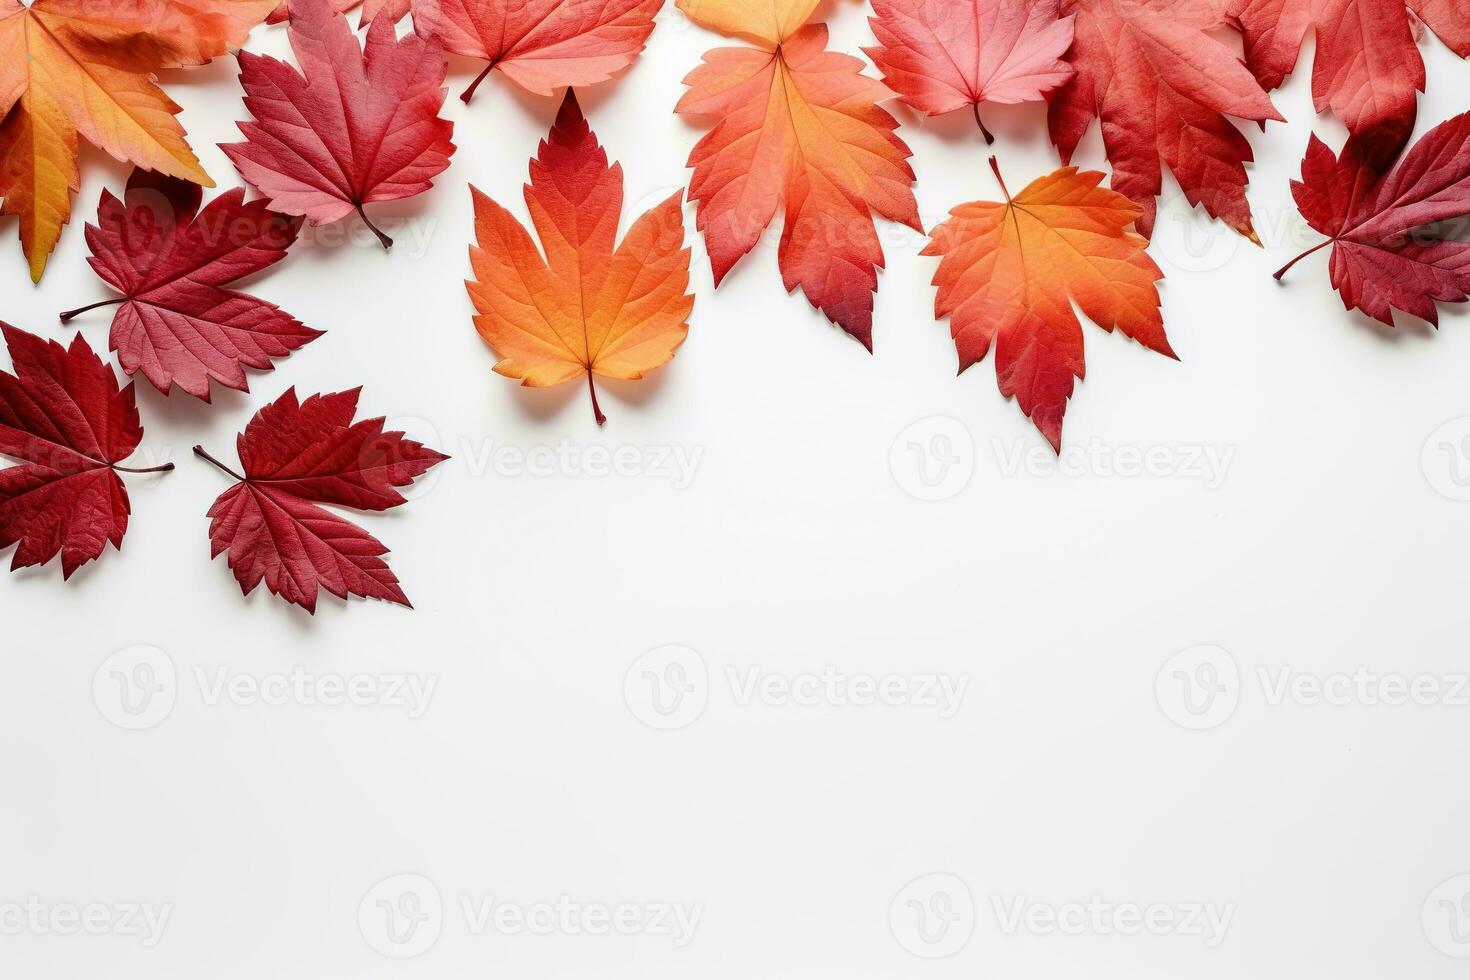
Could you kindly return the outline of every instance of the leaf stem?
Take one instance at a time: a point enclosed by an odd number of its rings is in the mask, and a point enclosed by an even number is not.
[[[591,396],[595,419],[598,425],[601,426],[605,424],[606,418],[601,409],[598,400],[592,372],[589,370],[587,375],[588,379],[588,385]]]
[[[101,301],[69,311],[61,313],[59,318],[61,323],[67,323],[79,315],[92,310],[104,307],[122,304],[127,301],[126,298],[113,299]]]
[[[975,120],[988,146],[994,144],[994,137],[991,132],[987,129],[981,117],[979,103],[972,103],[972,108]]]
[[[467,89],[461,94],[460,98],[463,103],[468,104],[473,97],[477,89],[480,85],[496,67],[496,63],[492,61],[473,81]]]
[[[1336,239],[1329,239],[1311,248],[1299,255],[1273,274],[1274,279],[1281,281],[1283,277],[1292,267],[1303,259],[1333,243]]]
[[[228,475],[241,482],[247,482],[245,478],[219,461],[202,448],[202,446],[197,445],[193,447],[193,453],[198,457],[210,463]]]
[[[175,470],[175,465],[171,462],[157,466],[145,468],[134,468],[115,465],[111,468],[117,471],[133,474],[145,474],[169,472]]]
[[[393,245],[393,239],[380,230],[368,217],[364,209],[363,205],[359,203],[356,207],[357,212],[363,222],[376,236],[385,250],[391,249]]]
[[[1009,204],[1012,200],[1010,193],[1001,174],[997,157],[993,155],[989,157],[989,164],[997,179]]]

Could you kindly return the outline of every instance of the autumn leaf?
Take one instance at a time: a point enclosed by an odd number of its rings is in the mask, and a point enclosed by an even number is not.
[[[460,97],[467,104],[491,70],[498,69],[522,89],[548,97],[558,88],[591,85],[605,81],[634,62],[654,29],[654,17],[665,0],[412,0],[416,31],[439,42],[447,52],[490,62]]]
[[[994,141],[982,120],[979,106],[985,102],[1008,104],[1039,101],[1073,76],[1073,69],[1062,59],[1073,42],[1073,19],[1060,17],[1060,0],[874,0],[875,16],[869,20],[880,46],[864,49],[892,88],[904,102],[929,115],[941,115],[969,106],[987,143]]]
[[[1447,236],[1463,229],[1470,214],[1470,113],[1461,114],[1429,131],[1409,149],[1389,173],[1379,176],[1375,147],[1365,147],[1363,137],[1350,137],[1340,157],[1313,135],[1302,165],[1302,179],[1291,184],[1300,211],[1314,229],[1328,237],[1274,274],[1279,281],[1300,259],[1331,246],[1329,277],[1349,310],[1355,308],[1392,327],[1394,308],[1438,324],[1437,302],[1465,302],[1470,291],[1470,243]]]
[[[445,95],[446,67],[438,44],[412,34],[398,40],[393,22],[386,16],[374,19],[362,48],[344,17],[325,0],[292,0],[289,37],[301,71],[269,57],[242,51],[240,60],[246,107],[256,119],[238,124],[246,141],[221,146],[244,178],[265,196],[270,207],[284,214],[303,216],[314,224],[329,223],[356,212],[387,249],[393,241],[371,223],[364,210],[364,204],[409,198],[430,189],[433,179],[445,170],[455,147],[451,140],[453,124],[439,117]]]
[[[410,0],[331,0],[335,10],[344,13],[362,7],[361,21],[364,26],[381,16],[398,22],[410,9]],[[273,24],[284,22],[288,19],[290,0],[280,0],[279,6],[268,17],[267,22]]]
[[[685,248],[680,191],[640,217],[617,245],[616,237],[623,206],[623,176],[620,164],[609,165],[607,155],[588,126],[573,93],[569,89],[554,126],[532,163],[524,197],[545,256],[511,213],[472,186],[478,245],[470,250],[475,279],[466,284],[477,311],[476,330],[500,357],[494,371],[533,387],[551,386],[586,376],[598,425],[604,422],[592,376],[632,380],[669,361],[686,336],[694,298],[688,294],[690,249]]]
[[[344,599],[352,595],[410,605],[396,578],[382,557],[389,549],[363,529],[318,505],[325,504],[379,512],[407,502],[399,491],[446,457],[395,431],[384,431],[384,418],[354,422],[360,389],[299,399],[291,388],[281,398],[257,412],[237,440],[242,476],[196,445],[194,452],[239,482],[219,497],[209,511],[212,558],[224,554],[245,596],[264,581],[269,591],[314,613],[320,589]]]
[[[1094,118],[1101,118],[1104,147],[1113,168],[1112,187],[1130,198],[1143,210],[1137,225],[1146,238],[1152,234],[1157,196],[1162,190],[1162,164],[1167,164],[1189,201],[1258,244],[1244,190],[1248,178],[1243,165],[1254,158],[1249,143],[1226,115],[1254,121],[1283,120],[1266,94],[1230,48],[1206,32],[1221,25],[1221,5],[1195,0],[1063,0],[1062,13],[1075,15],[1076,38],[1069,58],[1077,75],[1054,95],[1050,109],[1050,136],[1067,164]]]
[[[1156,283],[1164,276],[1146,252],[1146,240],[1130,229],[1142,211],[1125,196],[1100,186],[1103,174],[1067,166],[1033,182],[1013,198],[1000,180],[1006,203],[979,202],[959,206],[934,232],[922,254],[942,257],[933,282],[938,288],[935,318],[949,317],[962,373],[996,347],[996,374],[1002,394],[1013,398],[1055,449],[1060,452],[1063,417],[1076,380],[1085,377],[1083,335],[1072,304],[1105,330],[1117,329],[1152,350],[1175,358],[1164,332]],[[1001,180],[996,159],[990,165]]]
[[[173,463],[138,470],[120,466],[137,450],[143,435],[136,408],[133,385],[120,389],[115,372],[77,335],[68,349],[1,322],[0,330],[9,349],[14,373],[0,372],[0,454],[16,460],[20,464],[0,470],[0,549],[18,543],[11,569],[45,564],[60,553],[64,578],[100,556],[109,542],[119,550],[129,522],[130,501],[119,472],[144,473],[172,471]]]
[[[270,371],[273,361],[322,335],[269,303],[225,286],[279,262],[298,235],[299,221],[269,211],[262,202],[245,203],[243,188],[227,191],[199,213],[202,193],[197,185],[142,171],[132,173],[123,201],[104,190],[96,224],[86,228],[92,267],[103,280],[125,297],[99,302],[60,315],[63,323],[94,308],[122,304],[113,319],[110,341],[128,375],[142,374],[165,395],[175,386],[206,402],[210,400],[210,379],[235,390],[248,391],[245,367]]]
[[[17,0],[0,0],[0,159],[0,214],[19,216],[21,239],[33,280],[38,282],[70,216],[71,194],[79,188],[77,157],[81,138],[123,162],[208,186],[214,186],[188,145],[176,116],[180,109],[156,84],[153,75],[160,70],[200,65],[242,43],[247,33],[267,15],[276,0],[38,0],[27,7]]]
[[[1410,21],[1409,7],[1461,57],[1470,56],[1470,7],[1461,0],[1412,0],[1407,9],[1404,0],[1232,0],[1227,13],[1244,34],[1247,63],[1265,89],[1275,89],[1294,69],[1304,40],[1309,31],[1316,34],[1316,51],[1312,77],[1313,102],[1318,112],[1331,111],[1356,135],[1377,141],[1360,145],[1376,163],[1390,162],[1412,129],[1418,93],[1425,88],[1425,70]]]
[[[826,25],[803,26],[817,0],[679,0],[689,17],[706,27],[756,42],[759,47],[713,49],[684,81],[690,87],[677,106],[678,113],[715,118],[714,128],[697,143],[688,162],[694,170],[690,192],[719,286],[740,259],[756,246],[778,210],[784,208],[784,228],[778,258],[786,290],[802,289],[809,301],[871,351],[874,296],[884,257],[872,216],[873,212],[922,232],[912,188],[911,151],[896,134],[897,121],[876,103],[892,95],[883,84],[862,74],[859,59],[825,50],[828,36]]]

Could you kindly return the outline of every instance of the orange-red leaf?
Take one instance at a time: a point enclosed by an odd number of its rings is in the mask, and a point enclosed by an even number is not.
[[[499,356],[495,371],[534,387],[551,386],[586,376],[591,389],[593,374],[616,379],[636,379],[670,360],[687,335],[687,320],[695,301],[688,293],[690,249],[685,248],[680,192],[638,218],[618,245],[616,237],[623,206],[622,166],[611,164],[569,90],[550,135],[531,164],[525,199],[545,257],[521,223],[506,209],[472,187],[478,246],[470,248],[475,280],[466,284],[478,313],[474,325]],[[593,408],[600,425],[604,420],[592,388]]]
[[[937,318],[949,317],[962,371],[979,361],[995,346],[997,377],[1002,394],[1013,398],[1056,450],[1060,450],[1063,417],[1076,380],[1085,376],[1082,328],[1072,308],[1074,303],[1094,322],[1110,332],[1115,327],[1143,345],[1173,358],[1164,330],[1156,284],[1163,274],[1146,253],[1146,241],[1131,228],[1142,211],[1123,195],[1100,187],[1103,174],[1067,166],[1035,181],[1006,203],[975,202],[955,208],[948,220],[936,228],[923,254],[942,257],[935,275]]]
[[[437,40],[447,52],[490,62],[461,97],[467,103],[489,72],[497,68],[516,84],[536,94],[551,95],[557,88],[593,85],[628,67],[638,57],[654,28],[653,19],[665,0],[412,0],[416,30]]]
[[[713,128],[695,147],[688,164],[694,168],[690,196],[698,205],[698,227],[704,232],[717,286],[743,256],[753,249],[778,211],[784,209],[785,224],[778,259],[787,291],[800,287],[813,305],[871,350],[873,297],[884,258],[871,212],[922,230],[912,189],[911,151],[896,134],[897,121],[876,103],[892,94],[880,83],[862,74],[860,60],[826,50],[826,25],[799,26],[816,2],[804,0],[679,0],[695,20],[763,44],[758,48],[719,48],[706,53],[703,64],[684,79],[689,88],[676,111],[718,119]]]

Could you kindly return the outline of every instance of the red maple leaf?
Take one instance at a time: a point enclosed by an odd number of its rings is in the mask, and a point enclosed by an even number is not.
[[[196,184],[136,169],[121,201],[104,189],[99,206],[98,223],[85,228],[94,271],[126,298],[99,302],[60,315],[63,323],[92,308],[122,304],[113,320],[110,343],[130,377],[140,371],[160,391],[168,395],[174,385],[207,402],[210,398],[210,378],[235,390],[249,390],[244,368],[271,370],[273,358],[284,356],[321,335],[268,302],[223,287],[277,263],[297,237],[299,221],[270,211],[262,202],[244,203],[244,189],[229,190],[199,212],[203,192]]]
[[[1376,164],[1389,162],[1411,130],[1416,113],[1417,93],[1425,88],[1425,71],[1405,0],[1232,0],[1226,14],[1244,33],[1247,64],[1265,89],[1275,89],[1295,68],[1303,41],[1310,30],[1317,36],[1312,78],[1313,101],[1318,113],[1329,109],[1357,136],[1380,134],[1378,144],[1360,146]],[[1407,5],[1461,57],[1470,56],[1470,7],[1461,0],[1411,0]]]
[[[1244,189],[1248,179],[1243,165],[1254,158],[1249,142],[1225,116],[1260,121],[1283,119],[1233,50],[1206,32],[1223,23],[1219,4],[1193,0],[1063,0],[1062,14],[1075,14],[1075,42],[1068,58],[1077,71],[1074,79],[1056,92],[1050,110],[1051,137],[1067,164],[1094,118],[1101,118],[1104,146],[1113,168],[1112,187],[1131,198],[1143,211],[1137,226],[1146,237],[1152,235],[1157,195],[1162,191],[1162,163],[1167,164],[1190,202],[1257,242]]]
[[[337,221],[355,210],[387,249],[393,241],[370,223],[363,205],[412,197],[431,188],[432,180],[446,169],[455,147],[451,140],[453,124],[439,117],[445,95],[446,66],[438,44],[413,34],[398,40],[391,18],[375,18],[362,48],[344,17],[326,0],[292,0],[289,36],[301,72],[283,62],[248,52],[240,53],[241,79],[246,93],[245,105],[256,119],[238,124],[246,141],[221,146],[245,179],[265,196],[274,211],[305,217],[315,224]]]
[[[1331,245],[1330,277],[1348,309],[1356,308],[1390,326],[1394,308],[1438,324],[1437,302],[1464,302],[1470,292],[1470,243],[1445,237],[1470,218],[1470,111],[1430,130],[1408,150],[1389,173],[1379,176],[1376,142],[1373,138],[1350,137],[1339,157],[1314,135],[1302,165],[1302,180],[1292,182],[1293,195],[1308,224],[1329,238],[1291,261],[1274,275],[1279,279],[1302,258]]]
[[[227,561],[246,596],[264,581],[269,591],[314,613],[320,588],[344,599],[352,595],[410,605],[396,578],[382,557],[389,549],[363,529],[317,505],[329,504],[379,512],[406,502],[399,490],[447,457],[395,431],[384,431],[383,417],[353,423],[360,389],[312,396],[299,403],[294,388],[257,413],[236,441],[244,475],[234,472],[196,445],[194,453],[240,481],[219,497],[209,511],[212,558],[227,552]]]
[[[171,463],[142,470],[119,466],[139,447],[142,437],[132,384],[121,390],[114,370],[97,356],[79,334],[68,348],[0,322],[15,373],[0,372],[0,454],[19,461],[19,465],[0,470],[0,549],[19,542],[11,569],[44,564],[60,553],[64,578],[101,555],[108,542],[120,550],[130,512],[128,493],[117,472],[163,472],[174,469]]]

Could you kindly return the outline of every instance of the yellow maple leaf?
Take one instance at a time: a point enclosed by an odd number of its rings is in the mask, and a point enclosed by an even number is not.
[[[38,0],[27,8],[17,0],[0,0],[0,167],[0,213],[17,216],[33,280],[38,281],[70,215],[70,194],[78,189],[77,153],[79,137],[126,163],[208,186],[214,186],[188,145],[176,116],[180,109],[154,82],[155,71],[201,64],[243,42],[245,35],[273,9],[274,0]]]

